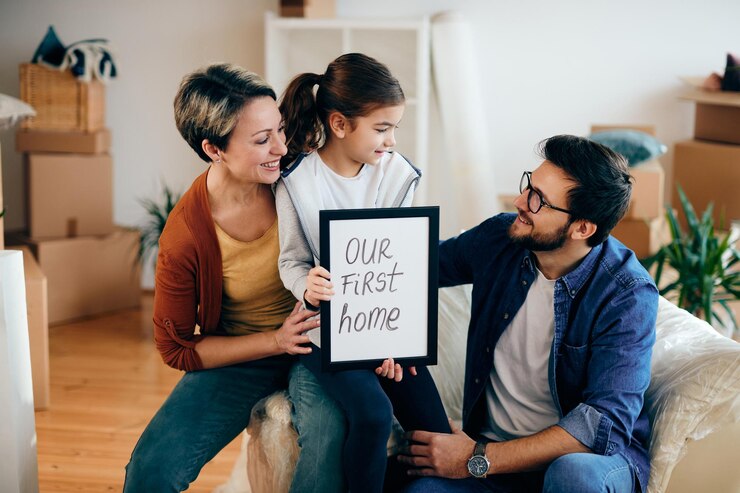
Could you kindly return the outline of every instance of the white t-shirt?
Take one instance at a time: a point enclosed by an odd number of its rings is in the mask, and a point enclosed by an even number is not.
[[[392,165],[390,159],[383,159],[380,163],[373,165],[365,163],[355,177],[344,177],[333,171],[320,157],[318,152],[313,152],[304,159],[309,160],[316,160],[317,165],[315,169],[321,197],[321,209],[342,209],[375,208],[378,198],[381,182],[388,166]],[[308,331],[309,338],[314,345],[321,348],[320,337],[320,332],[318,328]],[[401,207],[410,206],[413,198],[413,188],[403,200]]]
[[[374,208],[379,186],[384,174],[382,166],[364,164],[357,175],[353,177],[345,177],[336,173],[321,160],[321,165],[317,167],[317,177],[323,205],[325,209],[339,209]],[[314,153],[315,157],[319,159],[318,153]]]
[[[486,396],[488,412],[488,422],[482,431],[483,435],[493,440],[502,441],[531,435],[557,423],[560,417],[552,397],[548,377],[549,360],[554,333],[554,292],[555,280],[549,280],[537,269],[536,276],[524,303],[500,338],[494,351],[493,367],[486,388]]]

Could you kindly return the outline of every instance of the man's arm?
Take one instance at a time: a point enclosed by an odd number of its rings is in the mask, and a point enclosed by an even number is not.
[[[655,325],[657,314],[658,292],[653,283],[638,281],[613,297],[600,313],[591,334],[590,353],[586,361],[587,365],[585,387],[580,391],[581,402],[560,419],[557,424],[598,455],[610,455],[620,452],[627,448],[632,440],[634,426],[644,406],[644,395],[650,381],[650,369],[652,349],[655,339]]]
[[[439,286],[444,287],[473,283],[473,269],[471,260],[475,257],[471,254],[479,226],[470,230],[466,231],[455,237],[440,242],[439,247]]]
[[[497,474],[523,472],[543,469],[557,458],[567,454],[581,452],[587,453],[591,451],[559,426],[553,426],[530,436],[503,442],[491,442],[486,445],[486,456],[490,463],[488,474]],[[475,442],[462,431],[453,428],[453,435],[418,431],[411,433],[410,440],[416,443],[408,448],[407,454],[399,455],[399,461],[414,467],[408,474],[419,476],[436,476],[450,478],[463,478],[470,477],[467,467],[467,461],[472,456]]]
[[[649,382],[651,349],[654,341],[654,329],[657,310],[657,291],[653,284],[644,283],[630,287],[612,299],[597,321],[588,366],[586,386],[582,393],[584,401],[563,417],[558,424],[531,436],[504,442],[487,444],[486,455],[491,463],[490,474],[528,471],[543,468],[560,456],[576,452],[591,452],[599,454],[612,454],[627,447],[632,436],[632,428],[643,406],[644,394]],[[456,432],[452,435],[440,435],[416,431],[411,438],[420,443],[409,448],[409,454],[400,460],[422,469],[411,473],[457,478],[468,477],[467,460],[473,453],[474,441],[462,432]]]

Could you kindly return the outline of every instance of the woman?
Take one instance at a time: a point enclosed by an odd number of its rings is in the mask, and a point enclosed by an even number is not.
[[[127,468],[124,492],[178,492],[187,489],[202,467],[247,426],[253,404],[274,391],[288,387],[295,407],[294,423],[299,433],[301,452],[290,492],[343,490],[340,458],[345,420],[333,401],[325,395],[312,375],[302,365],[294,365],[296,355],[311,352],[305,332],[318,325],[283,286],[276,267],[279,253],[276,210],[271,186],[279,177],[279,159],[286,153],[285,138],[274,91],[259,76],[233,65],[219,63],[185,76],[175,99],[175,120],[182,137],[210,167],[197,178],[172,211],[161,237],[155,282],[154,317],[156,345],[167,365],[187,372],[151,421],[136,446]]]

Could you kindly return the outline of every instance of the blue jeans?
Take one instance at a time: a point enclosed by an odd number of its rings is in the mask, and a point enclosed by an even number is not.
[[[341,454],[345,433],[344,417],[334,401],[325,395],[311,373],[301,366],[293,369],[295,358],[278,356],[227,367],[185,373],[165,402],[152,419],[139,439],[126,468],[125,493],[155,492],[164,493],[184,491],[197,477],[202,467],[247,427],[252,408],[259,400],[290,385],[291,396],[295,409],[296,426],[302,434],[300,439],[301,451],[290,493],[300,493],[317,491],[340,492],[344,489],[341,461]],[[322,463],[321,474],[316,474],[317,463]]]
[[[314,375],[302,363],[298,362],[292,367],[289,384],[289,393],[293,406],[293,423],[299,436],[298,441],[301,449],[290,490],[291,493],[317,492],[338,493],[346,491],[341,454],[347,432],[346,418],[334,399],[326,393]]]
[[[589,453],[576,453],[563,456],[555,460],[544,473],[540,472],[514,474],[492,475],[484,479],[469,478],[463,479],[424,478],[414,481],[403,493],[462,493],[466,492],[489,493],[566,493],[629,493],[639,491],[639,487],[632,467],[622,455],[605,456]]]
[[[377,376],[373,370],[349,370],[325,373],[321,369],[321,350],[312,344],[313,353],[301,356],[301,361],[316,377],[327,393],[335,399],[344,411],[348,422],[347,440],[344,444],[343,465],[349,489],[353,493],[380,493],[383,489],[387,463],[387,443],[391,430],[394,415],[405,430],[424,430],[443,433],[451,432],[445,411],[433,379],[426,367],[417,367],[418,374],[414,377],[406,371],[401,383]]]

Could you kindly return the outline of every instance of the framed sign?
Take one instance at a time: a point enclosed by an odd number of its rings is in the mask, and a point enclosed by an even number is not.
[[[377,367],[386,358],[393,358],[404,366],[437,364],[438,250],[439,226],[439,207],[434,207],[320,210],[320,235],[321,265],[330,272],[335,294],[332,300],[321,302],[321,329],[322,367],[325,371]]]

